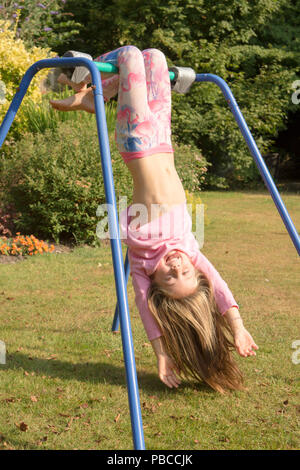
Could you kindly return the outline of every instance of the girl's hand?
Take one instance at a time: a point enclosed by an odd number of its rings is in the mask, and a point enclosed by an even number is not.
[[[157,359],[159,376],[160,380],[164,383],[170,388],[176,388],[180,385],[181,381],[175,372],[179,375],[180,373],[174,362],[170,357],[163,353],[158,355],[157,354]]]
[[[237,352],[243,357],[254,356],[256,355],[255,351],[253,351],[259,349],[258,348],[249,332],[243,327],[245,326],[241,326],[241,328],[237,329],[234,333],[234,339]]]

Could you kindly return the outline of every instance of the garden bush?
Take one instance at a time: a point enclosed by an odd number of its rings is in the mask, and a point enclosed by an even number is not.
[[[68,41],[79,33],[80,24],[74,21],[74,15],[64,9],[66,0],[49,0],[40,2],[31,0],[20,0],[18,3],[10,0],[1,0],[0,11],[1,17],[6,21],[10,22],[12,29],[15,29],[16,38],[22,39],[27,46],[49,47],[55,50],[58,45],[62,45],[66,50],[68,47]]]
[[[28,133],[2,156],[1,163],[0,189],[4,192],[4,204],[13,206],[17,215],[14,220],[15,229],[23,234],[33,234],[39,238],[63,242],[87,243],[93,245],[97,244],[96,227],[100,219],[95,215],[98,205],[105,203],[105,196],[95,119],[90,121],[88,126],[85,113],[78,112],[76,119],[60,123],[55,130],[48,129],[43,133]],[[199,153],[187,146],[175,146],[175,156],[178,172],[183,181],[186,191],[200,190],[206,170],[206,161]],[[132,178],[118,151],[112,134],[110,135],[110,145],[117,205],[120,197],[127,197],[130,205],[132,192]]]
[[[22,40],[15,37],[15,31],[10,29],[10,22],[6,21],[0,20],[0,83],[3,94],[0,110],[0,122],[2,122],[7,110],[26,71],[33,63],[39,60],[52,57],[55,55],[49,48],[33,47],[27,47]],[[41,99],[41,94],[40,83],[47,75],[48,71],[46,69],[40,71],[33,79],[28,89],[21,106],[12,125],[10,132],[9,137],[18,137],[23,134],[27,127],[27,123],[26,118],[23,112],[24,106],[30,100],[37,104]]]
[[[62,122],[69,122],[71,124],[76,121],[80,121],[81,125],[94,126],[95,120],[94,114],[73,112],[58,112],[49,105],[49,99],[63,99],[75,93],[67,89],[67,88],[61,92],[57,93],[51,92],[43,95],[42,100],[38,103],[28,100],[23,109],[23,113],[26,119],[28,131],[34,134],[39,133],[43,133],[47,130],[55,131]],[[111,103],[106,103],[105,107],[106,113],[106,121],[109,134],[110,133],[114,132],[116,115],[116,103],[112,101]]]
[[[81,49],[95,56],[105,51],[127,44],[133,44],[141,49],[155,47],[163,51],[170,65],[189,66],[197,72],[212,73],[220,76],[229,84],[262,154],[278,152],[277,137],[281,131],[287,128],[297,110],[291,100],[293,83],[299,76],[300,38],[300,2],[295,0],[221,0],[217,2],[213,0],[150,0],[125,2],[121,0],[90,0],[87,6],[75,0],[68,0],[67,8],[73,12],[76,20],[84,25],[79,38],[75,38],[73,47]],[[187,95],[173,95],[173,110],[172,115],[173,133],[181,143],[191,144],[200,150],[211,164],[206,179],[211,188],[223,188],[245,186],[261,181],[258,171],[225,99],[215,84],[195,84]]]

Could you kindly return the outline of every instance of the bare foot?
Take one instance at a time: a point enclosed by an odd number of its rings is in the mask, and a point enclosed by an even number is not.
[[[87,84],[84,82],[76,83],[72,81],[63,73],[62,73],[58,76],[57,81],[57,82],[61,84],[70,86],[75,92],[79,92],[86,89],[87,88]]]
[[[94,101],[93,92],[92,88],[87,88],[73,95],[62,100],[50,100],[50,105],[55,109],[62,111],[70,111],[83,110],[90,113],[95,113]]]

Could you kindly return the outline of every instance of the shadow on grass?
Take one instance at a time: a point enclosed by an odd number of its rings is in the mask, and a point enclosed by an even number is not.
[[[16,353],[11,353],[7,355],[7,365],[0,367],[6,370],[22,370],[30,375],[33,371],[34,374],[51,378],[59,378],[65,380],[75,380],[83,382],[97,383],[126,386],[125,366],[117,366],[106,362],[90,363],[86,362],[82,363],[73,363],[65,361],[45,359],[31,356],[30,360],[27,355],[18,352]],[[139,389],[153,394],[153,392],[164,394],[166,390],[170,390],[159,380],[158,375],[142,371],[137,370]],[[173,393],[179,391],[183,392],[186,389],[195,390],[207,393],[216,393],[204,383],[191,383],[183,381],[178,389],[173,389],[169,391]]]

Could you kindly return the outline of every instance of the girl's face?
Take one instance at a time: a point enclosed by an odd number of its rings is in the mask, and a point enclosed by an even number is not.
[[[189,295],[193,293],[197,286],[197,273],[189,257],[184,253],[178,250],[173,250],[166,254],[161,260],[153,276],[153,280],[160,286],[166,290],[174,298],[181,298]]]

